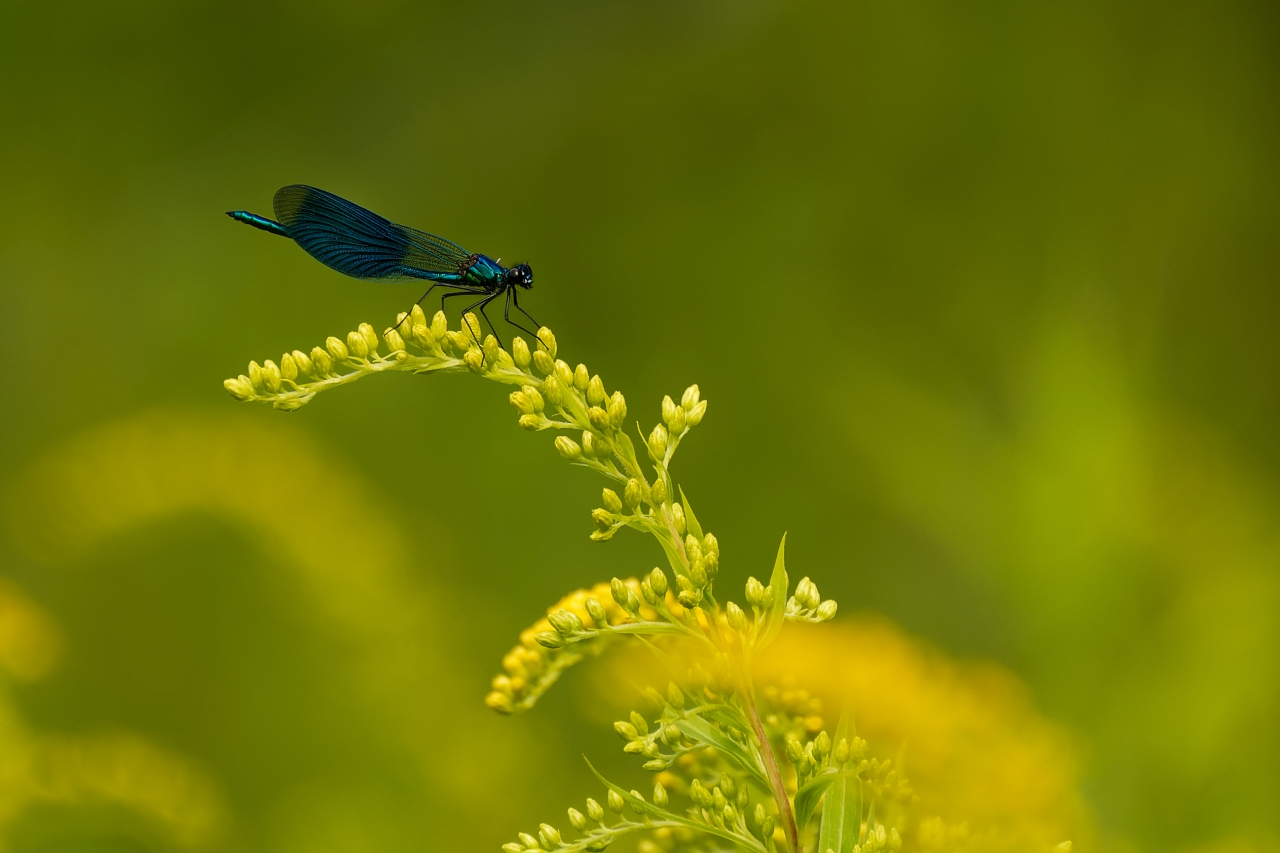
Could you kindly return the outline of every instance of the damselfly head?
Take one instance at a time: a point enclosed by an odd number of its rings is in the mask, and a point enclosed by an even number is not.
[[[508,270],[505,277],[507,285],[515,285],[527,289],[531,289],[533,282],[533,275],[530,265],[522,263]]]

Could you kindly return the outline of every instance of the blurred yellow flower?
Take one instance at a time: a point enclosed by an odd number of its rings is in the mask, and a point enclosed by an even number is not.
[[[892,757],[918,798],[904,843],[914,849],[1049,850],[1067,838],[1078,852],[1095,848],[1092,819],[1079,794],[1080,760],[1076,746],[1065,731],[1035,710],[1023,685],[1013,674],[994,664],[957,662],[911,637],[880,616],[860,615],[820,625],[790,624],[756,661],[755,676],[775,704],[799,720],[809,736],[832,725],[845,708],[875,755]],[[616,655],[596,673],[595,712],[614,717],[632,695],[624,686],[646,681],[636,670],[656,666],[643,649]]]
[[[6,829],[29,808],[40,804],[79,805],[108,805],[127,809],[178,846],[191,849],[205,849],[222,838],[226,829],[226,810],[216,786],[200,769],[140,737],[124,733],[78,737],[56,736],[33,731],[24,723],[10,697],[5,677],[0,673],[0,851],[6,848]],[[0,579],[0,667],[9,675],[29,681],[46,676],[56,663],[62,642],[54,621],[12,582]]]

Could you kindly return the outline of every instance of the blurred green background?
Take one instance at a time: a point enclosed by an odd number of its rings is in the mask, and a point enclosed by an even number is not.
[[[765,572],[784,529],[794,575],[808,574],[848,612],[877,611],[957,657],[998,661],[1024,678],[1041,710],[1076,734],[1084,759],[1084,790],[1109,847],[1153,851],[1273,843],[1280,830],[1280,411],[1277,13],[1272,3],[611,2],[426,4],[395,0],[54,3],[8,0],[0,12],[0,349],[1,567],[9,597],[43,613],[46,661],[3,677],[0,821],[10,850],[395,851],[492,848],[590,790],[578,754],[617,761],[613,736],[588,725],[580,681],[516,721],[493,717],[479,702],[515,634],[568,589],[651,567],[660,555],[636,536],[597,546],[586,539],[600,483],[557,458],[546,435],[521,435],[499,390],[461,378],[384,377],[328,394],[293,415],[233,403],[220,384],[246,365],[368,322],[385,326],[420,290],[345,280],[288,243],[234,224],[222,212],[240,207],[266,214],[278,186],[309,182],[493,256],[534,265],[530,310],[651,424],[661,396],[699,382],[711,412],[679,456],[677,474],[722,544],[727,581]],[[69,766],[147,766],[167,782],[123,810],[16,795],[16,744],[37,739]]]

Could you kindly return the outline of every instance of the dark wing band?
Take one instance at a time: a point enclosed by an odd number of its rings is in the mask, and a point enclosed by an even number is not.
[[[438,237],[398,225],[360,206],[320,189],[302,185],[290,185],[278,191],[273,199],[276,217],[300,246],[316,259],[340,273],[362,279],[387,280],[432,279],[457,274],[460,261],[465,261],[467,253],[459,247]]]

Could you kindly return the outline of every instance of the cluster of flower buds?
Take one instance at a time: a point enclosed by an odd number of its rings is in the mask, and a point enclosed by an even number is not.
[[[489,707],[501,713],[511,713],[529,708],[556,679],[561,671],[578,660],[578,653],[571,650],[575,642],[605,635],[608,627],[637,619],[656,619],[656,611],[640,603],[638,596],[640,584],[636,579],[616,580],[611,584],[598,584],[591,588],[573,592],[548,609],[548,615],[520,633],[520,641],[503,659],[503,673],[495,677],[485,701]],[[635,600],[635,607],[625,606],[617,601],[619,594],[628,606]]]
[[[866,836],[861,844],[853,846],[853,853],[881,853],[881,851],[890,851],[894,853],[901,849],[902,841],[897,828],[889,828],[887,832],[884,824],[878,823],[872,827],[866,827]]]
[[[787,619],[816,623],[829,621],[836,615],[837,603],[833,600],[823,601],[816,586],[808,577],[803,577],[796,586],[794,594],[787,602],[785,613]]]
[[[745,584],[745,596],[748,603],[758,615],[766,612],[772,607],[775,592],[771,586],[765,586],[752,575]],[[785,590],[780,593],[785,595]]]
[[[689,568],[687,575],[681,575],[677,577],[678,590],[676,596],[678,603],[687,608],[696,607],[701,603],[709,587],[718,573],[719,565],[719,547],[717,538],[709,532],[700,538],[688,532],[681,504],[676,503],[672,506],[674,521],[677,531],[684,536],[683,545]]]
[[[670,767],[682,752],[692,748],[692,744],[684,737],[674,723],[680,717],[673,715],[660,718],[652,729],[646,719],[638,712],[632,711],[628,720],[614,722],[614,731],[625,741],[624,752],[643,756],[646,760],[643,765],[644,769],[654,772],[664,771]]]
[[[718,828],[739,833],[754,832],[762,840],[772,834],[772,818],[766,815],[763,820],[756,820],[756,813],[763,811],[760,805],[754,810],[748,809],[750,801],[748,786],[736,782],[731,774],[721,774],[718,784],[709,788],[696,778],[691,782],[689,795],[698,808],[703,821]]]
[[[655,426],[647,440],[647,448],[654,461],[666,465],[678,442],[690,428],[701,423],[707,408],[707,401],[701,399],[699,387],[695,384],[686,389],[679,404],[675,403],[670,396],[665,396],[662,402],[662,422]]]
[[[843,738],[833,746],[832,740],[824,729],[806,743],[796,738],[788,738],[786,742],[786,755],[795,768],[799,786],[803,785],[816,774],[831,768],[843,771],[864,772],[872,768],[866,759],[867,745],[863,739],[855,737],[851,740]]]
[[[774,685],[767,685],[761,692],[764,721],[771,729],[782,731],[789,740],[815,736],[823,728],[822,701],[802,688],[790,688],[781,689]]]
[[[424,372],[468,370],[505,381],[519,379],[512,356],[501,349],[492,334],[481,340],[481,325],[474,314],[465,314],[460,330],[449,330],[446,314],[439,312],[428,322],[420,307],[415,306],[412,312],[401,314],[395,326],[386,330],[380,339],[370,324],[364,323],[344,337],[332,336],[308,352],[297,350],[282,355],[279,361],[250,362],[247,373],[224,381],[224,388],[237,400],[270,402],[277,408],[287,410],[298,409],[322,390],[345,384],[370,374],[390,370]]]
[[[520,833],[516,842],[507,843],[502,846],[504,853],[549,853],[567,847],[589,851],[603,851],[619,834],[638,825],[625,823],[612,827],[605,823],[607,809],[593,798],[587,798],[584,812],[572,807],[567,810],[567,817],[572,828],[583,836],[579,841],[567,842],[558,829],[546,823],[540,825],[536,836],[528,833]],[[610,812],[621,815],[628,805],[628,800],[612,788],[605,799]],[[652,799],[654,805],[665,807],[669,801],[669,795],[661,783],[655,783]],[[637,790],[629,792],[632,808],[644,802],[644,798]]]
[[[847,768],[856,770],[863,780],[865,792],[870,799],[887,804],[908,805],[915,801],[916,797],[907,780],[901,777],[893,767],[893,760],[860,759],[854,767],[854,759],[851,753]]]
[[[297,350],[282,355],[278,363],[268,358],[260,366],[255,360],[249,363],[247,373],[224,381],[224,388],[235,398],[242,401],[263,400],[272,402],[278,409],[291,410],[304,405],[316,392],[308,386],[338,377],[346,372],[372,369],[378,365],[395,363],[407,356],[403,339],[391,329],[384,338],[390,354],[385,357],[379,353],[380,341],[372,326],[365,323],[342,339],[334,336],[328,338],[324,347],[313,347],[309,353]]]

